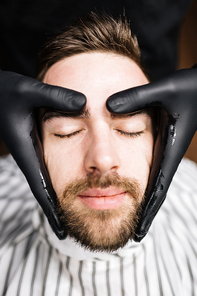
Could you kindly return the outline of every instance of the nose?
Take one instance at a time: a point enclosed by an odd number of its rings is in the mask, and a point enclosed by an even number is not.
[[[94,173],[99,173],[100,175],[104,175],[110,172],[114,172],[118,169],[120,165],[120,161],[119,157],[117,153],[117,148],[110,135],[110,132],[106,132],[104,133],[100,131],[100,132],[96,133],[93,135],[91,135],[91,139],[85,156],[85,168],[87,172],[91,173],[96,172]]]

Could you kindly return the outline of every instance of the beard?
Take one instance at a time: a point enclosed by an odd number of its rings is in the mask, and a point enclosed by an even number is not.
[[[139,184],[136,180],[124,177],[120,177],[117,173],[112,173],[111,175],[104,176],[89,174],[84,178],[70,182],[65,188],[62,195],[58,197],[58,203],[57,212],[61,222],[62,226],[70,237],[74,239],[74,241],[90,251],[104,251],[109,253],[125,246],[129,240],[134,238],[136,229],[141,215],[144,196]],[[83,203],[78,196],[84,191],[91,188],[99,188],[103,189],[111,186],[116,187],[126,193],[124,200],[121,205],[116,208],[101,210],[90,208]]]

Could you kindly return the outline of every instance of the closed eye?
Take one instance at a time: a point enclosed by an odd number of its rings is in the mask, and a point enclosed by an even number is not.
[[[137,137],[144,133],[144,131],[136,132],[131,132],[133,133],[127,132],[125,132],[121,130],[117,129],[115,130],[117,131],[122,135],[126,136],[127,137]]]
[[[59,134],[55,133],[54,136],[61,138],[71,138],[71,137],[76,135],[82,131],[84,129],[77,131],[76,131],[72,133],[68,134]]]

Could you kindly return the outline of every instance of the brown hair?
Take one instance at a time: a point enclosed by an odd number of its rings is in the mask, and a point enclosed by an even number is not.
[[[117,21],[111,17],[105,14],[97,14],[92,12],[86,16],[78,19],[73,25],[66,28],[47,43],[38,58],[37,69],[37,74],[36,76],[38,80],[42,81],[49,67],[55,63],[67,57],[82,53],[93,52],[109,52],[125,56],[133,60],[136,64],[142,68],[140,55],[140,51],[136,37],[132,35],[130,27],[126,19],[119,18]]]

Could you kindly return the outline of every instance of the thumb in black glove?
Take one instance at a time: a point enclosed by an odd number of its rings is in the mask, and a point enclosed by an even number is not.
[[[0,133],[2,138],[8,149],[13,156],[26,177],[32,191],[40,204],[52,227],[57,236],[61,239],[65,238],[66,234],[62,229],[55,211],[56,205],[56,195],[52,187],[49,176],[44,163],[42,149],[36,128],[34,130],[35,120],[35,112],[37,108],[51,108],[66,112],[75,112],[80,110],[86,105],[86,99],[84,95],[78,92],[71,90],[45,84],[34,79],[10,72],[4,72],[0,71]]]
[[[152,107],[157,107],[164,113],[160,124],[161,128],[155,146],[151,171],[146,194],[146,201],[144,207],[143,213],[136,232],[136,241],[140,241],[146,234],[156,214],[164,200],[169,186],[175,172],[190,143],[197,128],[197,68],[192,68],[178,71],[167,77],[143,86],[132,88],[115,94],[110,97],[107,102],[107,107],[110,112],[115,113],[130,113],[135,111]]]

